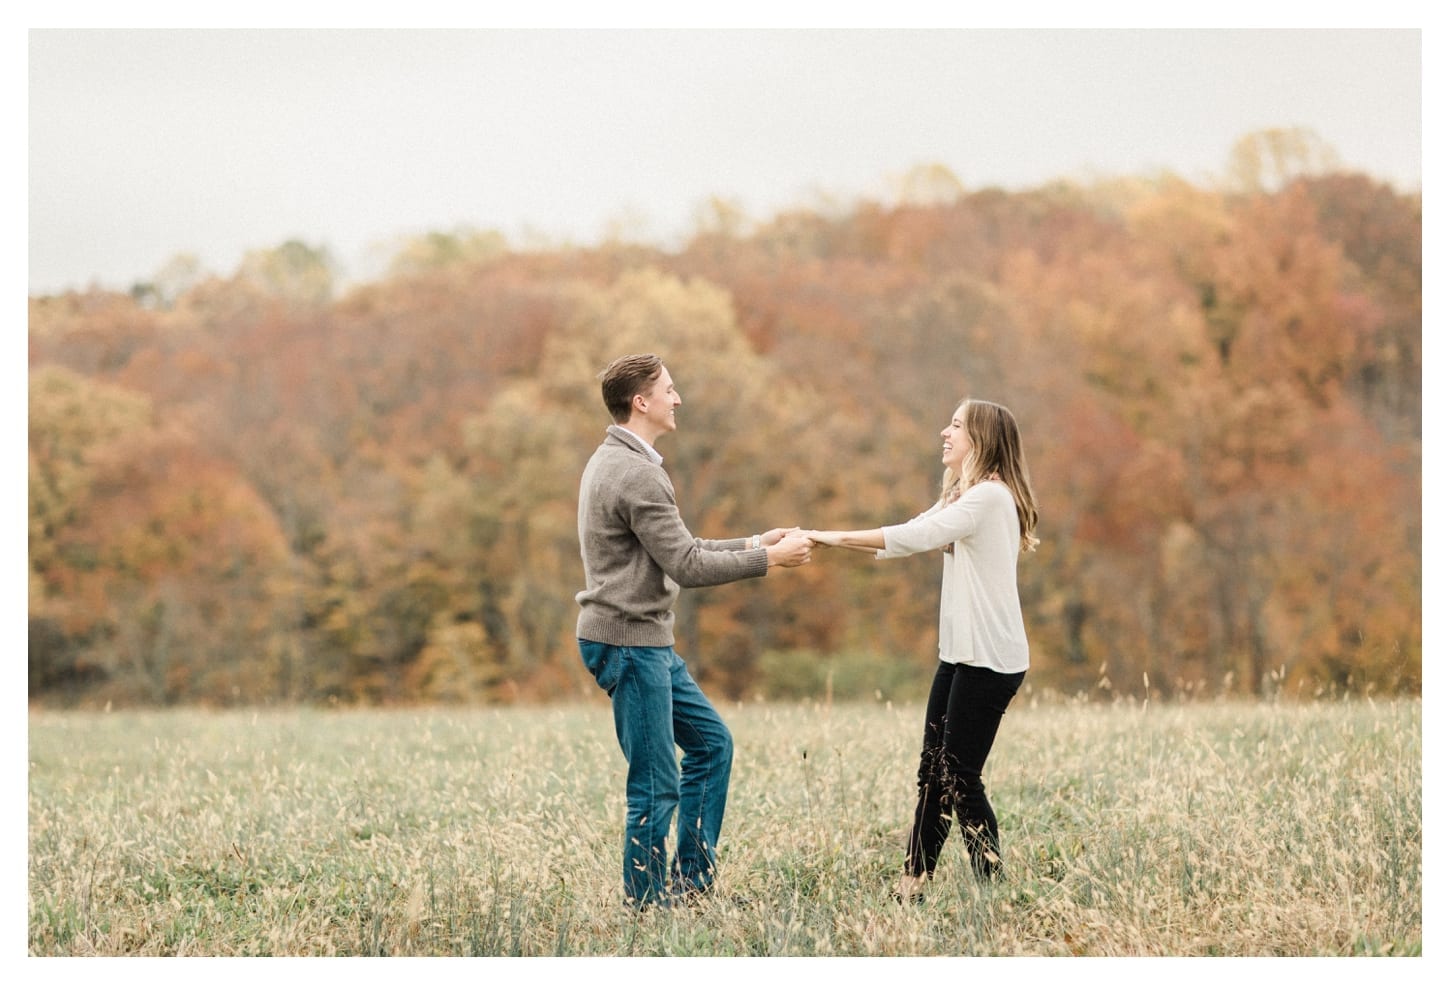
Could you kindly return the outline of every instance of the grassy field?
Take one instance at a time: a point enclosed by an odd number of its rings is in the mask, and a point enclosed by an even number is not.
[[[912,802],[920,709],[886,704],[721,706],[738,749],[719,872],[723,898],[693,910],[633,914],[619,904],[624,768],[605,703],[550,709],[51,713],[32,711],[29,724],[29,955],[953,956],[958,955],[1420,955],[1422,947],[1422,707],[1418,700],[1300,704],[1099,704],[1035,702],[1025,695],[1008,711],[986,777],[1001,823],[1007,879],[990,887],[975,885],[955,836],[925,906],[902,909],[886,898],[900,864]]]

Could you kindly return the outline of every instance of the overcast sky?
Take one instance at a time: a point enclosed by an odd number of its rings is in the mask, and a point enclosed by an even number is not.
[[[1018,190],[1051,181],[1172,171],[1198,181],[1221,175],[1237,138],[1266,128],[1307,127],[1337,152],[1344,165],[1413,191],[1421,182],[1421,33],[1415,30],[1201,30],[1021,31],[936,29],[920,31],[465,31],[30,31],[29,36],[29,290],[39,294],[96,284],[121,289],[149,278],[176,254],[193,253],[214,273],[231,274],[245,252],[296,239],[329,249],[348,275],[366,276],[381,244],[428,230],[496,229],[517,243],[535,235],[587,244],[614,225],[666,244],[691,228],[695,211],[713,195],[738,202],[756,220],[789,206],[887,197],[890,180],[919,164],[944,163],[969,190],[993,185]]]

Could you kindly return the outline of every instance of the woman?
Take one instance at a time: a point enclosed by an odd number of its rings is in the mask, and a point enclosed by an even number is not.
[[[928,697],[918,778],[919,794],[903,875],[895,899],[920,903],[926,882],[932,878],[955,811],[977,877],[990,880],[1001,872],[1001,859],[996,819],[982,782],[982,772],[1003,715],[1025,676],[1030,658],[1016,582],[1017,555],[1035,549],[1036,507],[1016,421],[1005,406],[970,398],[959,405],[942,435],[945,471],[939,501],[910,522],[871,530],[809,532],[815,544],[875,552],[882,559],[941,549],[944,553],[940,614],[939,664]]]

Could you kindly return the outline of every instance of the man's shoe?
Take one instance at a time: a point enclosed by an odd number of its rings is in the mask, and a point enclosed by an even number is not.
[[[706,887],[689,889],[679,893],[674,897],[677,906],[684,906],[694,909],[699,909],[717,903],[740,909],[749,907],[753,902],[750,898],[737,894],[723,895],[717,892],[713,884]]]

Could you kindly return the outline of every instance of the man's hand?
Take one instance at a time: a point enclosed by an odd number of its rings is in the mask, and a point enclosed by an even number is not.
[[[799,532],[800,527],[793,527],[789,528],[775,528],[761,535],[761,546],[768,547],[776,545],[785,536],[794,533]]]
[[[809,562],[811,558],[812,541],[800,532],[786,532],[773,543],[766,546],[767,552],[768,566],[794,567]],[[763,541],[768,534],[761,537]],[[772,534],[780,531],[771,531]]]

